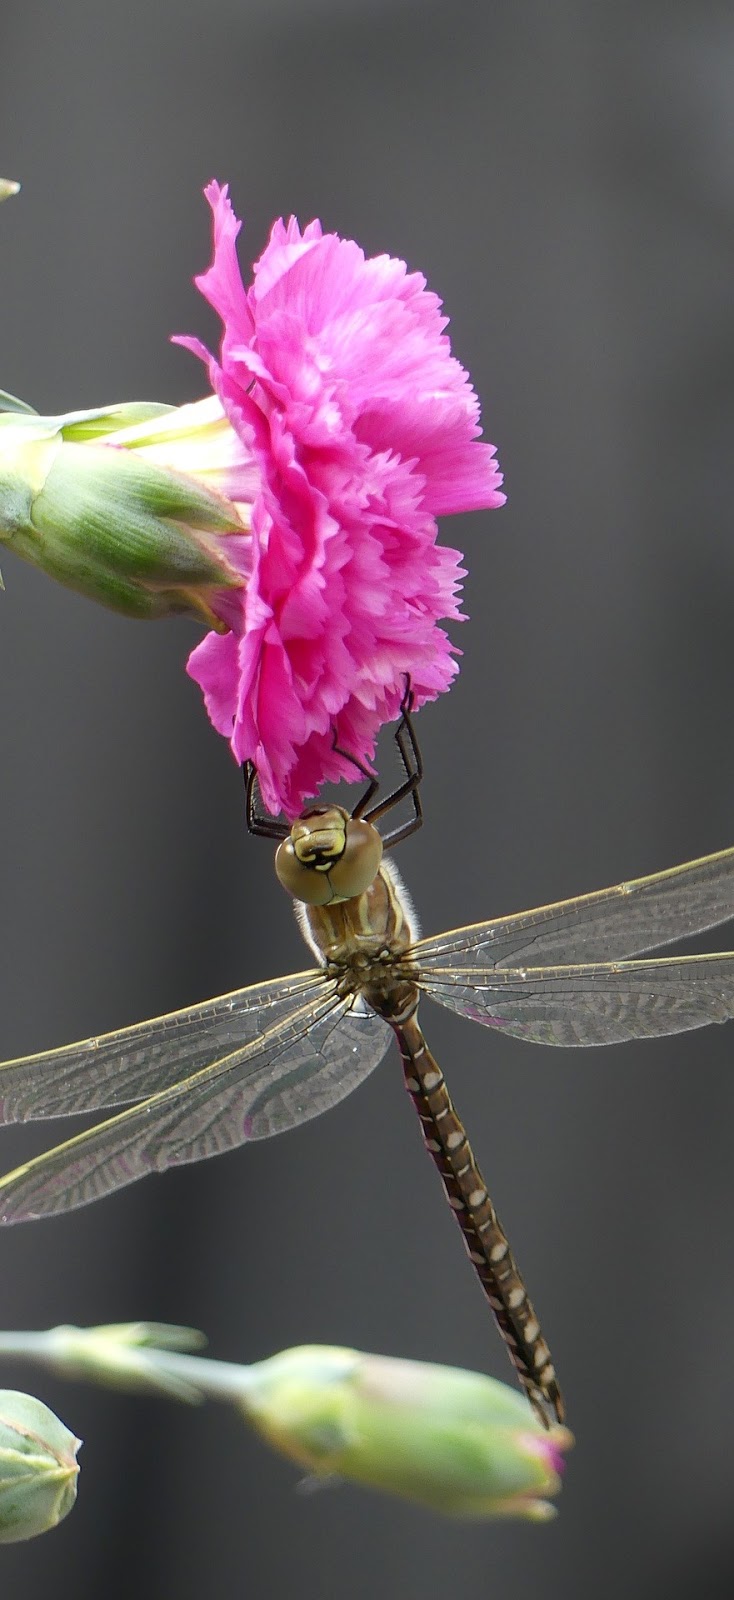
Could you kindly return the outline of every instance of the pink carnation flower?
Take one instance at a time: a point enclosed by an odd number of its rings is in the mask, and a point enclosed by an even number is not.
[[[409,673],[416,708],[446,689],[457,671],[456,649],[437,622],[459,619],[460,553],[437,545],[437,515],[498,506],[504,501],[494,447],[479,440],[479,405],[466,373],[451,353],[440,302],[419,275],[388,255],[367,259],[356,243],[327,233],[313,220],[302,233],[295,219],[276,222],[246,292],[235,253],[239,226],[224,188],[213,182],[205,192],[214,217],[214,253],[211,268],[195,281],[224,324],[219,360],[195,339],[180,339],[206,362],[213,387],[256,475],[249,513],[250,536],[239,553],[245,586],[226,595],[220,617],[230,631],[209,634],[190,656],[187,671],[201,685],[212,724],[228,738],[237,761],[254,761],[266,807],[292,818],[325,780],[355,779],[354,767],[333,750],[334,743],[370,764],[379,727],[397,716]]]

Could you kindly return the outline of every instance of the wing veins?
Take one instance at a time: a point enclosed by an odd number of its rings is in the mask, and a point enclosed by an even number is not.
[[[675,1034],[713,1022],[723,1022],[734,1016],[734,953],[548,967],[445,969],[423,974],[419,981],[427,994],[446,1007],[529,1042],[569,1046],[600,1045]]]
[[[255,985],[102,1035],[0,1065],[0,1121],[6,1122],[82,1113],[149,1098],[153,1093],[172,1087],[189,1073],[231,1041],[234,1049],[242,1048],[264,1033],[260,1022],[271,1012],[319,990],[327,980],[321,968]],[[258,1031],[249,1038],[254,1023]]]
[[[628,958],[704,931],[734,918],[734,847],[664,871],[564,901],[461,928],[420,941],[413,948],[419,964],[430,964],[454,953],[474,955],[478,964],[493,956],[495,966],[558,965],[585,958],[589,961]]]
[[[288,1017],[257,1039],[198,1070],[194,1074],[31,1160],[0,1179],[0,1220],[7,1222],[17,1219],[3,1207],[14,1190],[16,1199],[21,1196],[24,1183],[48,1172],[50,1181],[57,1179],[66,1168],[72,1166],[77,1152],[93,1162],[84,1174],[85,1187],[99,1172],[109,1172],[113,1163],[123,1175],[100,1191],[107,1193],[143,1175],[143,1171],[130,1171],[119,1164],[124,1157],[124,1147],[111,1153],[104,1148],[96,1161],[93,1154],[94,1141],[105,1137],[114,1129],[129,1129],[128,1149],[135,1138],[144,1134],[146,1120],[150,1124],[142,1148],[144,1155],[159,1118],[152,1113],[162,1113],[161,1124],[180,1099],[189,1097],[188,1110],[192,1109],[190,1095],[204,1092],[204,1105],[208,1097],[207,1090],[217,1094],[228,1080],[233,1090],[243,1078],[244,1070],[275,1048],[274,1061],[286,1049],[307,1037],[314,1025],[337,1010],[342,1016],[349,1004],[339,998],[332,985],[320,1005],[300,1006]],[[176,1162],[156,1162],[144,1171],[163,1170]],[[64,1209],[63,1204],[51,1209]],[[81,1199],[70,1204],[85,1203]]]

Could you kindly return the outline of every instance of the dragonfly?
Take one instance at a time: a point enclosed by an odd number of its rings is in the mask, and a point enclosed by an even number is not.
[[[407,703],[395,734],[406,777],[391,796],[373,805],[378,780],[372,778],[352,814],[337,805],[314,804],[292,825],[259,815],[253,773],[248,778],[248,820],[251,830],[277,838],[276,874],[293,899],[299,926],[317,965],[134,1026],[0,1065],[0,1121],[43,1118],[127,1107],[0,1178],[0,1221],[10,1223],[67,1212],[150,1174],[212,1156],[299,1125],[334,1106],[372,1074],[395,1037],[408,1093],[417,1111],[424,1140],[525,1394],[542,1422],[564,1418],[564,1404],[547,1342],[443,1075],[422,1031],[417,1012],[423,996],[507,1036],[547,1046],[598,1046],[677,1033],[734,1016],[734,953],[652,957],[647,953],[734,917],[734,848],[577,898],[420,939],[411,900],[386,852],[420,824],[422,763]],[[413,803],[410,818],[382,836],[376,824],[406,796]]]

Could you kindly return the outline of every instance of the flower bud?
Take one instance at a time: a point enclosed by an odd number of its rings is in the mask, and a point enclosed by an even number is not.
[[[78,1467],[76,1455],[80,1442],[45,1405],[31,1395],[3,1389],[0,1393],[0,1543],[11,1543],[29,1539],[53,1527],[65,1517],[72,1508],[76,1499]]]
[[[241,447],[215,401],[175,409],[155,404],[130,404],[48,418],[14,410],[0,414],[0,541],[68,587],[129,616],[151,618],[178,613],[192,614],[221,630],[226,626],[211,608],[224,592],[242,587],[242,543],[248,534],[247,505],[238,506],[226,491],[239,488],[237,468]]]
[[[18,193],[21,185],[14,180],[0,179],[0,203],[4,200]]]
[[[475,1518],[517,1516],[544,1521],[555,1513],[546,1497],[559,1491],[563,1452],[574,1442],[565,1427],[542,1428],[524,1397],[492,1378],[469,1371],[324,1347],[302,1347],[281,1353],[252,1367],[241,1400],[245,1413],[271,1444],[317,1476],[339,1476],[410,1499],[444,1513]]]

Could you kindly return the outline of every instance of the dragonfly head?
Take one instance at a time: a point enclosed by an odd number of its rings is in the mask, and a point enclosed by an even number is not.
[[[363,893],[376,877],[382,857],[382,840],[375,826],[360,818],[353,818],[342,807],[322,805],[311,808],[292,825],[289,836],[277,848],[275,860],[276,873],[281,883],[292,896],[305,904],[320,905],[351,899]]]

